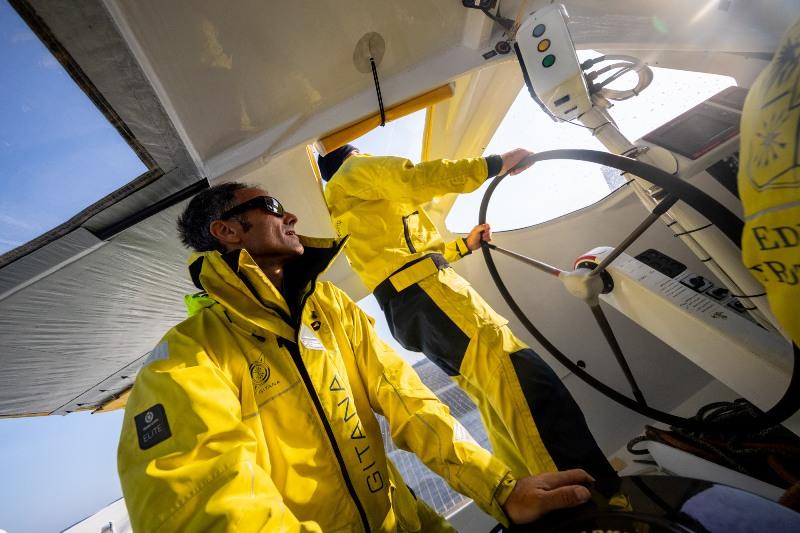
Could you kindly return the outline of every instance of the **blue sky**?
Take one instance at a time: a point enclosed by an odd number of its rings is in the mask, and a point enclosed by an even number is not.
[[[60,531],[83,518],[92,514],[121,496],[121,490],[116,471],[116,448],[122,417],[122,410],[109,413],[97,415],[79,413],[70,415],[0,420],[0,470],[3,480],[0,484],[0,529],[12,533]]]
[[[143,172],[146,168],[4,0],[0,0],[0,255],[49,230]],[[116,449],[122,411],[99,415],[73,414],[66,417],[44,417],[25,419],[0,419],[0,530],[16,533],[62,530],[122,496],[116,472]],[[507,181],[492,202],[504,206],[514,197],[524,198],[527,209],[501,209],[489,218],[496,230],[526,226],[590,204],[609,192],[597,168],[587,169],[573,166],[538,167]],[[718,76],[698,81],[697,75],[657,69],[655,83],[638,99],[618,104],[612,112],[628,136],[634,139],[733,82]],[[541,113],[523,91],[486,151],[495,154],[521,145],[532,150],[581,146],[601,149],[586,131],[574,125],[554,124]],[[420,113],[378,129],[356,142],[365,153],[401,155],[418,161],[424,115]],[[477,210],[482,191],[460,197],[446,223],[453,231],[468,231],[477,221]],[[388,332],[373,298],[362,300],[362,306],[377,319],[380,335],[401,351]],[[528,218],[502,218],[523,211]],[[418,360],[420,355],[406,353],[409,360]]]
[[[142,173],[145,167],[128,146],[6,2],[0,0],[0,254],[24,243],[63,222],[84,208]],[[44,417],[25,419],[0,419],[0,528],[12,533],[48,531],[59,531],[122,495],[116,473],[115,449],[122,411],[103,415],[76,414],[65,417]]]
[[[0,0],[0,254],[16,247],[60,224],[90,204],[115,190],[145,171],[144,165],[5,0]]]

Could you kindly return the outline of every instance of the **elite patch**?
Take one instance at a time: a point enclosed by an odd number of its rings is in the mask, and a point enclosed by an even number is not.
[[[171,433],[164,408],[162,404],[158,404],[135,416],[135,422],[140,449],[144,450],[148,449],[165,440],[171,436]]]

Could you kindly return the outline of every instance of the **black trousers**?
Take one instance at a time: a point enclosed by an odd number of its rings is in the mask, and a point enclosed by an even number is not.
[[[399,292],[376,289],[375,294],[388,322],[392,335],[407,349],[423,353],[452,378],[472,397],[479,409],[495,454],[507,463],[516,476],[536,474],[546,471],[582,468],[598,479],[617,476],[596,443],[577,404],[553,370],[533,351],[515,337],[502,317],[496,314],[467,282],[449,267]]]

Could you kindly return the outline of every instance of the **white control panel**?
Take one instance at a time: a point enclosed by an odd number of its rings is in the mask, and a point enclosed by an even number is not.
[[[713,285],[702,277],[691,273],[670,277],[669,259],[641,256],[646,262],[622,253],[606,269],[613,281],[613,288],[609,293],[600,295],[601,300],[612,306],[703,369],[719,381],[764,410],[771,408],[787,389],[792,375],[792,345],[778,334],[769,332],[744,316],[736,306],[730,305],[727,294],[711,292]],[[576,263],[588,262],[598,264],[612,251],[611,247],[598,247],[582,255]],[[783,424],[800,435],[800,411]]]
[[[572,40],[567,28],[567,14],[562,4],[551,4],[536,11],[524,21],[517,31],[515,48],[529,89],[534,97],[554,118],[566,121],[573,120],[592,107],[585,79],[578,60]]]

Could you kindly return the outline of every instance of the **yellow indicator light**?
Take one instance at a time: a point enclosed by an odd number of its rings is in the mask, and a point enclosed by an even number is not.
[[[549,49],[552,42],[548,39],[543,39],[538,43],[537,48],[539,52],[543,52]]]

